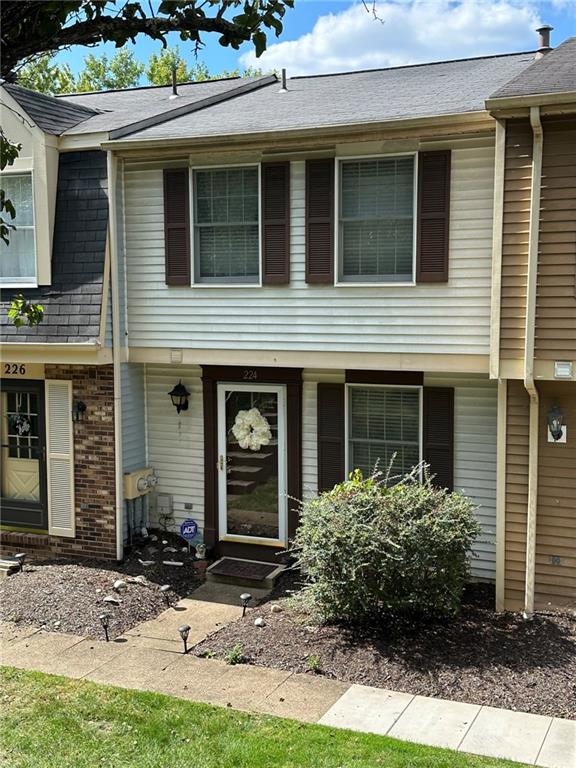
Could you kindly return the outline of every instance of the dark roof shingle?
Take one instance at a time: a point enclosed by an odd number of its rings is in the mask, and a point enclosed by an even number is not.
[[[0,290],[0,340],[5,343],[96,343],[99,337],[108,217],[107,177],[106,154],[100,151],[83,151],[61,154],[59,160],[58,185],[52,257],[52,285],[31,289],[21,289],[28,300],[42,304],[44,308],[44,319],[39,326],[32,328],[25,326],[18,329],[8,320],[6,313],[17,288]]]
[[[572,37],[563,42],[560,46],[534,62],[515,77],[491,94],[490,99],[515,97],[576,91],[576,37]]]
[[[25,111],[41,130],[47,133],[58,135],[97,114],[96,110],[90,107],[72,103],[66,100],[33,91],[11,83],[2,83],[5,89]]]

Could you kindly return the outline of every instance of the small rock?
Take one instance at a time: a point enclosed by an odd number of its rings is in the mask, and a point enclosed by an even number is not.
[[[159,551],[157,547],[151,547],[153,546],[147,548],[147,550],[148,554],[152,555]]]
[[[98,594],[102,592],[102,589],[98,588],[94,591],[96,591],[97,594],[98,592]]]
[[[109,595],[103,598],[103,602],[116,605],[120,605],[120,601],[116,596],[112,595]]]
[[[125,581],[121,580],[116,580],[113,585],[113,589],[117,592],[125,591],[127,588],[127,584]]]
[[[167,546],[169,542],[166,540],[162,540],[162,544],[165,546],[166,544]]]
[[[143,584],[147,583],[147,580],[145,576],[141,574],[142,575],[139,575],[134,578],[134,582],[138,583]]]
[[[177,561],[164,560],[162,561],[164,565],[175,566],[181,566],[185,565],[181,562]]]
[[[141,532],[141,534],[143,538],[147,538],[148,536],[148,531],[146,527],[142,527]]]
[[[147,567],[153,565],[154,565],[154,561],[150,560],[143,560],[139,558],[138,557],[138,562],[143,566]]]
[[[151,535],[150,538],[151,541],[154,542],[158,541],[158,536],[156,535]]]
[[[257,617],[254,621],[254,625],[258,627],[262,627],[266,626],[266,624],[265,620],[261,617]]]
[[[61,625],[61,621],[55,621],[54,624],[54,628],[59,628]]]
[[[280,605],[276,604],[272,604],[271,608],[271,612],[274,613],[278,613],[283,612],[283,608]]]
[[[177,549],[173,547],[169,546],[168,546],[164,548],[164,552],[174,553],[177,552]]]
[[[185,546],[181,548],[182,553],[183,552],[187,552],[188,551],[188,547]]]

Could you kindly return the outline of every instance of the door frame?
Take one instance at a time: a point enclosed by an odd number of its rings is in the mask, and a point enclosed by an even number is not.
[[[40,498],[39,502],[34,502],[30,500],[18,500],[5,498],[0,496],[2,509],[1,524],[3,528],[31,530],[42,532],[47,532],[49,527],[48,516],[47,487],[46,436],[46,410],[44,381],[25,379],[19,380],[1,379],[1,393],[34,392],[38,398],[38,406],[39,462],[39,476]],[[14,516],[24,513],[34,514],[40,512],[40,523],[36,525],[32,522],[14,520]]]
[[[286,548],[269,544],[247,543],[236,541],[220,541],[219,534],[218,488],[217,396],[217,386],[218,382],[264,384],[284,384],[286,393],[286,434],[287,446],[286,467],[287,489],[287,539],[291,540],[297,528],[299,517],[299,501],[302,497],[302,369],[259,366],[221,366],[203,365],[202,370],[203,392],[204,459],[204,543],[218,556],[241,557],[279,563],[279,556]]]
[[[260,384],[220,382],[217,385],[217,405],[218,415],[217,420],[219,465],[218,470],[218,488],[219,540],[267,545],[275,545],[285,547],[287,543],[287,474],[286,470],[287,460],[286,407],[286,386],[282,384]],[[226,401],[226,392],[248,392],[276,393],[278,398],[277,402],[278,472],[278,538],[270,538],[227,533],[227,476]],[[219,460],[223,456],[223,463]]]

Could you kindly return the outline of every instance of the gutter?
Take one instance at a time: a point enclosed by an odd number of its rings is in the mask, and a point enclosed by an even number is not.
[[[114,439],[115,461],[115,495],[116,517],[116,556],[118,561],[122,560],[124,552],[123,529],[123,500],[122,479],[123,475],[122,448],[121,389],[121,350],[122,340],[120,336],[119,281],[117,250],[116,194],[117,168],[117,160],[111,151],[107,151],[107,169],[109,196],[109,243],[112,298],[112,345],[114,400]]]
[[[506,128],[504,120],[496,119],[495,150],[494,198],[493,205],[493,218],[491,296],[490,351],[490,379],[499,379],[500,368],[501,297],[502,271],[503,218],[504,208],[504,186],[506,139]]]
[[[541,184],[543,144],[543,132],[540,114],[540,108],[536,106],[530,108],[530,121],[533,133],[533,152],[530,207],[527,281],[524,361],[524,385],[530,399],[529,410],[528,502],[527,507],[524,617],[530,617],[534,610],[536,537],[538,478],[539,399],[539,395],[534,379],[534,358],[537,276],[539,235]]]

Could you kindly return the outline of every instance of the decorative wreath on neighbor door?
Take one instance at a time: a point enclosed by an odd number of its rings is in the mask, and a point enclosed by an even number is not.
[[[270,426],[266,418],[262,415],[258,409],[254,407],[248,410],[242,410],[238,412],[232,430],[233,435],[238,441],[239,446],[243,449],[248,449],[255,451],[269,444],[272,437]]]
[[[20,414],[16,414],[11,417],[11,431],[21,437],[26,436],[30,433],[31,425],[30,420],[24,415]]]

